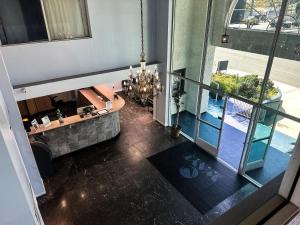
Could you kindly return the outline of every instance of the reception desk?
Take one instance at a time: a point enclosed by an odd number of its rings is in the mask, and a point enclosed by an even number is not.
[[[58,120],[52,121],[50,126],[45,127],[44,125],[40,125],[38,129],[31,128],[31,132],[29,132],[29,136],[41,135],[45,136],[48,141],[48,144],[52,152],[53,158],[58,157],[95,144],[111,139],[118,135],[120,131],[120,125],[119,112],[125,104],[124,99],[119,96],[114,100],[114,93],[105,86],[101,85],[98,85],[91,88],[80,90],[80,94],[92,105],[95,107],[93,114],[86,115],[83,117],[79,115],[76,115],[64,118],[64,123],[60,123]],[[106,102],[111,100],[112,106],[110,110],[106,110]]]

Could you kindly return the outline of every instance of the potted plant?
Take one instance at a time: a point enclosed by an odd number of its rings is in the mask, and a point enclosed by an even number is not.
[[[182,87],[183,87],[181,79],[177,81],[176,80],[173,84],[172,98],[173,98],[176,108],[176,117],[175,124],[172,125],[171,132],[171,136],[174,138],[178,138],[180,135],[181,127],[179,124],[179,117],[180,109],[182,102],[181,102],[183,94],[185,93]]]

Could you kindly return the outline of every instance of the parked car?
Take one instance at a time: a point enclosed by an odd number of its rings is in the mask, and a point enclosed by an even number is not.
[[[293,22],[289,20],[284,20],[282,26],[284,28],[291,28],[293,24]],[[276,27],[276,26],[278,19],[273,19],[270,24],[270,25],[272,28]]]

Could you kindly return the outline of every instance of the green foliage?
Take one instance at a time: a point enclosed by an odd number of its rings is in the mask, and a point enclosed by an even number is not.
[[[219,85],[219,89],[226,93],[236,93],[236,92],[238,89],[238,76],[234,75],[228,75],[220,73],[217,73],[213,75],[213,81],[216,82],[211,84],[215,86],[213,87],[217,87],[217,83]]]
[[[258,76],[256,75],[249,75],[240,78],[239,91],[238,90],[239,95],[251,100],[256,101],[259,99],[260,91],[261,87],[262,79],[258,78]]]
[[[257,102],[259,98],[263,79],[258,77],[258,75],[248,75],[241,77],[237,75],[229,75],[221,73],[215,73],[217,74],[213,74],[213,80],[211,84],[211,86],[215,88],[219,85],[219,90],[220,90],[228,94],[236,94],[251,100]],[[272,81],[268,81],[267,86],[265,99],[269,99],[273,97],[278,94],[279,90],[278,88],[274,87],[274,83]]]

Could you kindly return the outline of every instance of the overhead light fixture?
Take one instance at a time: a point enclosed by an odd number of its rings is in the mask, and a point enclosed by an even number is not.
[[[228,43],[229,41],[229,36],[228,33],[227,35],[225,31],[225,35],[224,33],[221,38],[221,43]]]
[[[134,75],[132,66],[130,66],[129,76],[127,80],[123,82],[123,86],[125,91],[130,97],[134,98],[139,101],[144,105],[146,105],[147,101],[152,98],[159,95],[162,91],[163,88],[160,79],[157,66],[155,66],[155,71],[147,70],[146,65],[145,55],[144,48],[144,37],[143,14],[143,0],[140,0],[141,14],[141,46],[142,50],[140,56],[140,70],[136,71],[136,75]]]

